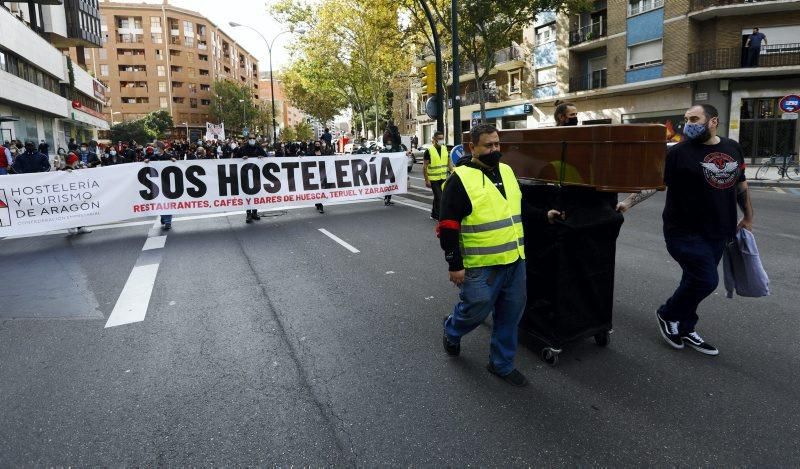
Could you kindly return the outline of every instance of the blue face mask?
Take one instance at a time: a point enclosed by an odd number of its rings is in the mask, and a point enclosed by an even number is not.
[[[706,124],[692,123],[686,123],[683,128],[683,134],[690,140],[703,142],[709,139],[709,131]]]

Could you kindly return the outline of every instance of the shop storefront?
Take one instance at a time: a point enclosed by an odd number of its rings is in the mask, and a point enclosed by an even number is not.
[[[529,104],[520,104],[518,105],[486,110],[486,122],[494,125],[500,129],[524,129],[529,128],[528,121],[528,117],[533,111],[533,106]],[[474,126],[477,123],[481,122],[481,115],[479,110],[472,113],[472,122]]]
[[[788,112],[786,106],[781,106],[781,99],[787,96],[800,94],[796,80],[774,80],[770,81],[732,83],[729,135],[740,143],[745,158],[751,163],[759,163],[765,158],[776,155],[784,156],[798,152],[800,145],[800,126],[798,126],[798,112]]]

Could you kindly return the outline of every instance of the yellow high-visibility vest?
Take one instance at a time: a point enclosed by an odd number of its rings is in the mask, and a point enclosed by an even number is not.
[[[479,169],[466,166],[458,166],[454,170],[461,180],[472,205],[472,212],[461,221],[460,242],[464,267],[471,268],[510,264],[521,258],[525,260],[524,235],[521,216],[521,190],[512,169],[506,164],[500,163],[499,167],[506,197],[502,195],[498,189]]]
[[[440,153],[436,148],[434,144],[428,149],[431,160],[427,168],[428,181],[435,181],[446,179],[448,165],[449,153],[445,144],[440,147],[443,151]]]

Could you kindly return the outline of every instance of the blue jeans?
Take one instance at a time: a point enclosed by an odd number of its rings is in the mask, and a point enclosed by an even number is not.
[[[514,370],[514,359],[518,343],[518,326],[524,310],[527,296],[525,260],[520,260],[508,265],[466,269],[465,280],[460,289],[460,300],[443,326],[449,342],[455,344],[460,343],[461,338],[476,328],[493,312],[493,326],[490,350],[490,362],[502,376]]]
[[[161,224],[171,224],[173,215],[161,215],[160,220]]]
[[[722,257],[726,242],[725,238],[708,238],[697,235],[690,236],[665,237],[667,249],[669,253],[681,267],[683,272],[679,285],[672,296],[659,309],[659,314],[664,320],[679,321],[679,332],[683,334],[693,332],[698,321],[697,308],[701,301],[713,293],[719,284],[718,265]]]
[[[0,168],[0,175],[7,175],[8,173],[6,168]]]

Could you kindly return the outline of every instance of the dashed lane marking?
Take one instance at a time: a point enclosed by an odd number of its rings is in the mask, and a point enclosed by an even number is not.
[[[144,321],[162,257],[163,249],[167,236],[161,234],[160,218],[157,218],[150,231],[148,237],[123,289],[106,323],[105,328],[112,327]]]
[[[324,229],[320,228],[319,231],[326,236],[333,240],[339,244],[344,247],[352,253],[360,253],[360,251],[351,245],[335,235]]]

